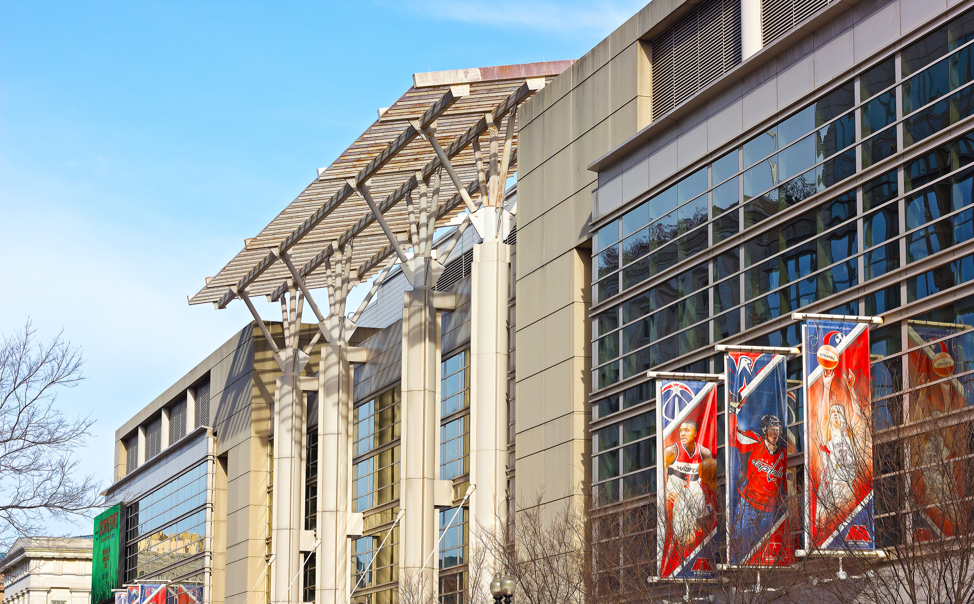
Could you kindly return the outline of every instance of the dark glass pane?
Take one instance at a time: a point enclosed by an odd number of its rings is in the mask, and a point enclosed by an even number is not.
[[[780,249],[780,241],[777,233],[771,232],[766,232],[753,239],[746,242],[744,246],[744,266],[749,267],[762,261],[777,253]]]
[[[777,124],[778,146],[779,149],[783,148],[814,130],[817,125],[815,121],[815,105],[810,105],[798,113]]]
[[[904,120],[904,146],[907,147],[926,138],[948,126],[950,122],[949,103],[947,99],[943,99]]]
[[[628,443],[648,437],[656,433],[656,422],[655,413],[651,412],[630,419],[623,422],[622,428],[623,438],[623,443]]]
[[[597,324],[597,334],[604,334],[617,328],[619,324],[618,319],[618,307],[609,310],[598,315],[595,320]]]
[[[865,275],[864,280],[869,280],[887,273],[892,270],[899,268],[899,245],[897,241],[877,248],[867,253],[865,257]]]
[[[817,223],[819,230],[823,230],[839,224],[856,216],[856,193],[854,190],[826,202],[818,208]],[[895,176],[895,170],[893,174]]]
[[[618,362],[615,362],[597,369],[597,380],[599,388],[603,388],[618,382],[619,376]]]
[[[777,182],[774,174],[776,169],[775,165],[776,157],[770,159],[762,162],[744,172],[743,177],[743,192],[745,200],[750,199],[760,194],[774,186]]]
[[[974,162],[974,133],[968,133],[951,142],[949,151],[955,170]]]
[[[620,395],[614,395],[600,400],[596,403],[598,411],[598,417],[601,418],[619,411],[620,408],[619,403]]]
[[[781,249],[787,249],[807,240],[817,234],[817,214],[816,210],[809,210],[793,219],[779,230],[779,234]]]
[[[782,274],[781,279],[782,284],[790,282],[806,276],[815,271],[819,265],[816,241],[811,241],[791,249],[781,257],[781,261],[780,270]]]
[[[641,496],[649,493],[653,493],[657,490],[656,481],[656,471],[650,469],[638,473],[623,477],[622,498],[626,499]]]
[[[744,160],[744,168],[749,167],[758,161],[773,153],[776,149],[776,130],[773,128],[766,132],[761,134],[744,144],[743,148]]]
[[[968,87],[949,97],[948,100],[950,107],[950,120],[952,124],[968,117],[974,114],[974,87]]]
[[[897,284],[874,293],[870,294],[865,297],[865,312],[867,316],[875,316],[896,308],[900,307],[900,286]],[[898,351],[898,347],[896,351],[887,351],[886,354],[891,354]],[[874,334],[871,333],[872,342],[875,343]],[[896,328],[897,332],[899,328],[897,324]]]
[[[713,243],[716,244],[738,233],[739,231],[739,214],[735,211],[730,213],[726,213],[715,220],[713,224]]]
[[[820,266],[825,266],[848,258],[858,251],[856,225],[852,223],[822,236],[817,240]]]
[[[830,93],[825,97],[815,102],[815,128],[827,122],[852,108],[854,104],[854,98],[853,83],[851,80],[841,87]]]
[[[622,320],[623,324],[627,324],[640,317],[644,316],[656,308],[652,303],[652,297],[649,292],[645,292],[626,302],[622,306]]]
[[[778,187],[779,206],[789,207],[798,203],[817,193],[823,188],[819,186],[818,177],[819,169],[812,169],[802,175],[783,184]]]
[[[653,220],[670,212],[678,206],[677,199],[677,186],[674,185],[650,199],[648,203],[649,207],[649,219]]]
[[[961,87],[972,80],[972,55],[970,47],[967,47],[952,56],[948,58],[950,86],[951,90]]]
[[[974,39],[974,11],[967,11],[967,12],[951,21],[948,25],[948,50],[953,50]]]
[[[687,327],[706,319],[709,315],[709,295],[707,291],[702,291],[685,299],[680,301],[676,306],[678,314],[678,320],[680,328]]]
[[[958,209],[970,205],[974,199],[974,170],[968,169],[951,177],[951,208]]]
[[[947,27],[945,26],[931,33],[904,49],[901,54],[902,75],[906,77],[914,73],[928,64],[944,55],[948,51],[947,38]]]
[[[816,137],[813,135],[805,138],[789,147],[784,149],[778,153],[778,160],[777,164],[778,168],[777,181],[782,182],[802,173],[815,164]]]
[[[650,274],[650,266],[653,258],[649,257],[635,262],[626,267],[622,271],[622,287],[623,291],[628,289],[649,278]]]
[[[884,242],[899,234],[898,209],[895,204],[886,207],[869,215],[864,218],[864,247],[869,248]]]
[[[855,149],[850,149],[826,161],[823,166],[822,177],[822,183],[826,188],[847,178],[855,173],[856,167]]]
[[[892,85],[895,81],[895,66],[893,57],[890,57],[871,68],[860,76],[860,95],[861,99],[866,100],[880,91]]]
[[[707,169],[703,168],[685,178],[678,183],[678,204],[682,204],[699,195],[708,189],[708,182]]]
[[[611,360],[619,356],[619,344],[618,331],[602,338],[597,341],[598,359],[598,364],[602,364]]]
[[[655,358],[656,352],[656,347],[645,348],[623,358],[623,378],[626,379],[645,372],[662,361],[659,359]]]
[[[623,452],[623,472],[628,473],[655,466],[655,443],[650,438],[643,441],[624,447]]]
[[[830,157],[855,142],[855,113],[849,113],[816,132],[816,157],[818,161]]]
[[[862,151],[862,167],[866,168],[885,159],[897,151],[897,137],[895,128],[889,128],[888,130],[876,135],[861,145]]]
[[[695,230],[682,237],[679,241],[679,260],[681,261],[690,258],[706,249],[708,245],[708,232],[705,226]]]
[[[891,90],[866,103],[862,108],[862,137],[865,138],[871,134],[883,129],[894,121],[896,116],[896,101],[894,91]]]
[[[754,302],[750,303],[745,306],[745,327],[749,329],[755,326],[772,320],[784,313],[791,312],[787,300],[783,300],[782,296],[776,292]]]
[[[947,183],[941,182],[924,189],[907,197],[905,201],[906,207],[906,228],[910,230],[942,217],[951,212],[951,192]]]
[[[737,148],[728,153],[711,164],[712,174],[712,182],[715,184],[720,183],[737,173],[739,169],[739,154]]]
[[[676,301],[680,296],[678,278],[672,278],[659,284],[650,290],[650,294],[652,299],[652,306],[654,310],[668,305]]]
[[[818,275],[818,299],[823,299],[826,297],[844,290],[857,284],[857,262],[854,260],[837,265],[826,271]]]
[[[736,310],[731,312],[720,315],[714,320],[714,336],[715,342],[740,332],[740,312]]]
[[[614,450],[597,456],[597,476],[596,480],[603,480],[609,478],[615,477],[619,475],[619,450]]]
[[[953,244],[955,245],[959,243],[968,241],[974,238],[974,222],[972,222],[974,215],[970,209],[956,214],[952,217],[953,225]]]
[[[703,195],[681,207],[677,210],[678,224],[678,233],[683,234],[707,222],[708,220],[708,199],[706,195]]]
[[[618,275],[614,275],[596,284],[597,296],[598,301],[601,302],[611,297],[619,292],[619,282]]]
[[[774,189],[763,195],[756,198],[751,201],[744,206],[744,228],[746,229],[761,222],[779,211],[778,190]]]
[[[945,219],[907,235],[907,263],[911,263],[948,248],[953,244],[953,226],[950,219]]]
[[[622,245],[622,264],[626,265],[652,251],[655,247],[652,243],[649,233],[649,228],[645,228],[640,231],[624,239]]]
[[[614,246],[598,254],[595,263],[597,270],[595,278],[599,279],[618,269],[619,267],[619,259],[618,246]]]
[[[649,203],[640,206],[629,212],[622,217],[622,236],[625,237],[648,224],[649,220]]]
[[[949,60],[945,59],[907,80],[902,84],[903,96],[903,108],[904,116],[947,94],[951,90],[949,72]]]
[[[649,381],[625,390],[622,395],[622,403],[623,409],[627,409],[644,402],[651,400],[655,395],[655,381]],[[653,422],[654,430],[655,432],[655,422]]]
[[[735,249],[721,255],[713,261],[714,265],[714,270],[713,272],[715,281],[722,279],[736,273],[739,269],[740,264],[738,251]]]
[[[898,194],[897,171],[895,169],[868,182],[863,185],[863,206],[865,211],[877,206],[896,197]]]
[[[622,350],[623,354],[627,354],[650,343],[650,331],[651,323],[650,318],[644,318],[623,328],[622,333]],[[665,310],[660,313],[666,315],[668,311]],[[655,319],[659,315],[653,315]]]
[[[731,309],[740,304],[739,283],[737,279],[731,279],[718,284],[713,287],[714,307],[714,313],[717,314]]]
[[[930,152],[905,165],[904,169],[905,191],[908,192],[924,185],[951,171],[951,149],[947,147],[941,147]]]
[[[753,267],[744,272],[744,290],[745,300],[750,300],[760,296],[776,288],[781,285],[779,268],[780,260],[776,258]]]
[[[661,272],[675,265],[677,261],[678,251],[677,243],[674,242],[659,249],[650,257],[651,268],[653,275]]]
[[[725,211],[738,205],[739,201],[739,192],[738,179],[735,178],[715,188],[712,193],[714,213],[715,217]]]
[[[606,225],[598,230],[597,235],[597,244],[599,250],[603,249],[608,246],[618,242],[620,238],[619,233],[619,221],[615,220]]]
[[[684,296],[689,295],[702,289],[708,285],[707,264],[701,264],[683,273],[678,277],[679,289],[679,295]]]

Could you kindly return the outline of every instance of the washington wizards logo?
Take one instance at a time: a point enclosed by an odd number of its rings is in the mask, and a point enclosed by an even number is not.
[[[823,341],[823,345],[830,345],[837,348],[840,346],[845,336],[846,335],[842,333],[837,331],[830,331],[824,336]]]
[[[694,393],[686,384],[679,382],[671,382],[662,387],[662,417],[668,421],[674,421],[677,416],[690,404],[694,397]]]

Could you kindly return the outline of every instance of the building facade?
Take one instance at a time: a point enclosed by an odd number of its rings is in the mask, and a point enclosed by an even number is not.
[[[0,562],[0,575],[4,577],[3,604],[88,604],[91,586],[92,542],[91,537],[60,538],[48,537],[19,538]]]
[[[205,584],[208,602],[257,601],[388,604],[409,580],[448,603],[463,600],[476,527],[498,528],[527,510],[578,506],[596,517],[628,510],[656,510],[655,386],[647,370],[719,373],[725,368],[715,344],[794,346],[801,342],[793,311],[883,317],[871,330],[875,439],[898,462],[877,470],[877,483],[908,481],[908,456],[896,455],[895,433],[920,418],[909,392],[919,384],[910,354],[934,345],[966,350],[974,320],[974,224],[972,214],[974,2],[938,0],[701,0],[654,0],[574,63],[417,75],[407,96],[439,84],[443,97],[407,122],[401,107],[381,111],[372,131],[377,136],[398,119],[404,129],[371,157],[356,145],[347,156],[373,158],[347,168],[344,154],[191,301],[218,306],[262,294],[283,302],[282,323],[253,323],[119,430],[113,499],[128,504],[126,580],[161,578]],[[476,123],[442,149],[434,117],[490,76],[501,82],[524,76],[523,86]],[[422,169],[378,203],[369,194],[390,158],[409,145],[428,145]],[[791,485],[801,491],[803,415],[800,362],[789,362]],[[916,533],[903,508],[877,499],[876,533],[881,546]],[[351,270],[364,282],[387,260],[369,306],[355,314],[343,312]],[[328,313],[313,305],[318,325],[301,323],[302,300],[327,287]],[[447,206],[413,200],[452,182]],[[967,403],[943,411],[956,426],[971,419]],[[482,156],[503,146],[500,120],[509,125],[508,159]],[[517,172],[517,197],[501,196],[509,169]],[[434,230],[452,221],[453,228],[430,248]],[[932,342],[917,326],[945,329]],[[953,374],[966,385],[962,354]]]

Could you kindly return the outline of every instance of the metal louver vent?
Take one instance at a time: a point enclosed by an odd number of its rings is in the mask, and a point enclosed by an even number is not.
[[[516,224],[512,226],[510,233],[507,238],[504,239],[503,243],[510,245],[516,245],[517,226]]]
[[[185,398],[171,407],[169,419],[169,444],[174,443],[185,436],[186,432],[186,421],[187,401]]]
[[[775,40],[816,12],[829,4],[831,0],[763,0],[761,12],[762,28],[762,44],[767,45]]]
[[[145,459],[148,460],[159,454],[161,450],[161,416],[146,425],[146,448]]]
[[[464,253],[458,258],[448,263],[441,274],[434,288],[434,291],[445,291],[449,289],[464,277],[471,274],[473,251],[472,249]]]
[[[195,391],[195,427],[204,426],[209,425],[209,419],[210,385],[208,380],[198,385]]]
[[[131,437],[125,442],[126,456],[126,474],[133,472],[138,466],[138,436],[136,435]]]
[[[653,119],[657,119],[687,100],[741,62],[741,43],[740,0],[707,0],[692,10],[681,20],[652,41],[652,97]]]

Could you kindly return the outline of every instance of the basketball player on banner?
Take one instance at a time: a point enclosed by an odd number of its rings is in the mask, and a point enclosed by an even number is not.
[[[806,547],[810,550],[874,550],[873,470],[872,456],[869,337],[868,324],[810,320],[803,326],[807,397],[806,436],[806,495],[808,503],[806,510]]]
[[[712,382],[687,382],[660,380],[658,393],[657,418],[661,431],[658,447],[662,463],[659,469],[659,499],[663,504],[659,520],[660,547],[659,574],[661,578],[707,579],[714,577],[715,562],[714,549],[717,525],[716,478],[717,463],[715,457],[716,446],[717,384]]]
[[[769,353],[731,352],[726,359],[728,407],[727,538],[729,564],[736,566],[786,566],[793,562],[792,542],[789,538],[789,510],[787,506],[787,478],[788,454],[795,451],[785,437],[787,412],[786,358],[782,355]]]

